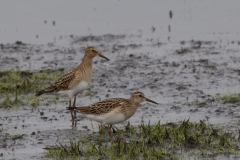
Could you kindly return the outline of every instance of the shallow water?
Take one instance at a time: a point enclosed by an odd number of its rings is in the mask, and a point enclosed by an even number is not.
[[[227,2],[223,1],[213,1],[209,2],[197,1],[167,1],[163,2],[155,1],[151,3],[143,1],[124,2],[120,1],[91,2],[73,1],[71,3],[63,1],[56,3],[45,1],[33,2],[24,0],[21,4],[14,1],[6,1],[0,7],[0,19],[2,26],[0,30],[0,42],[2,43],[0,53],[0,70],[15,69],[37,71],[44,69],[66,68],[69,70],[79,64],[83,56],[84,48],[89,45],[96,46],[107,57],[112,61],[108,62],[98,57],[94,59],[94,72],[89,97],[84,93],[77,98],[77,106],[88,105],[102,99],[118,97],[128,98],[132,92],[141,91],[149,98],[160,103],[158,106],[150,103],[143,103],[134,116],[129,119],[131,124],[140,124],[141,121],[155,123],[160,120],[162,124],[170,121],[177,123],[188,118],[192,121],[204,120],[208,123],[223,126],[230,131],[237,132],[239,116],[239,104],[224,104],[216,98],[216,94],[239,93],[239,76],[240,58],[239,50],[240,42],[238,33],[240,27],[238,1]],[[54,145],[60,142],[65,143],[79,138],[80,134],[90,134],[98,129],[97,123],[87,120],[79,114],[77,127],[72,130],[70,114],[64,110],[67,105],[67,98],[60,98],[61,102],[42,102],[39,107],[23,106],[16,108],[1,109],[0,116],[1,131],[0,142],[0,154],[3,153],[2,159],[30,159],[43,157],[43,148]],[[16,139],[4,136],[7,132],[11,135],[26,134],[21,138]],[[168,17],[171,9],[173,17]],[[24,45],[20,43],[16,44],[15,41],[21,41]],[[13,7],[10,14],[9,6]],[[122,127],[126,122],[117,126]]]
[[[42,1],[34,2],[30,0],[25,0],[17,3],[15,0],[5,1],[0,7],[0,22],[1,20],[0,39],[0,43],[12,43],[18,40],[28,43],[37,44],[55,43],[60,44],[68,44],[70,35],[76,36],[97,35],[111,34],[118,35],[122,34],[131,35],[136,35],[140,34],[145,38],[159,38],[161,41],[168,42],[168,36],[172,42],[178,42],[184,40],[189,40],[193,39],[198,40],[238,40],[239,35],[239,4],[238,0],[234,0],[229,3],[228,1],[220,0],[205,1],[197,0],[163,1],[159,1],[155,0],[150,3],[144,0],[127,2],[106,0],[102,1],[75,1],[67,2],[61,0],[57,3],[53,1]],[[172,11],[172,18],[170,18],[170,11]],[[154,33],[152,27],[155,28]]]

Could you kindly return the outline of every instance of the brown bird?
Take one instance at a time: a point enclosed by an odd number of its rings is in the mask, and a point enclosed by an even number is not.
[[[78,94],[82,92],[87,89],[91,81],[92,73],[92,62],[94,57],[97,56],[104,58],[109,61],[109,59],[104,56],[94,47],[87,47],[85,51],[85,54],[81,64],[74,69],[70,72],[63,76],[53,84],[49,87],[43,90],[36,92],[37,97],[44,94],[53,94],[67,96],[69,97],[69,107],[76,107],[75,106],[77,93]],[[71,104],[71,99],[74,98],[73,106]],[[73,112],[71,112],[72,118],[74,122],[74,119]],[[76,112],[74,112],[74,115],[76,115]]]
[[[119,98],[105,99],[107,100],[100,101],[89,106],[79,107],[67,107],[67,111],[68,110],[72,111],[73,110],[81,113],[85,115],[88,119],[101,123],[100,130],[99,129],[100,136],[100,140],[101,142],[102,134],[102,129],[103,125],[110,125],[109,128],[109,134],[112,141],[113,143],[113,138],[111,132],[112,125],[115,124],[120,123],[130,118],[136,111],[140,103],[146,101],[151,102],[157,104],[159,104],[145,97],[145,95],[141,92],[134,92],[129,99]]]

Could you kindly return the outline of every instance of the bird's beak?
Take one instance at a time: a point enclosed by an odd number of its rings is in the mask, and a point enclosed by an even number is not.
[[[98,57],[99,56],[109,61],[110,61],[108,58],[104,56],[100,53],[98,53]]]
[[[157,104],[159,104],[155,102],[147,98],[146,97],[146,101],[151,102]]]

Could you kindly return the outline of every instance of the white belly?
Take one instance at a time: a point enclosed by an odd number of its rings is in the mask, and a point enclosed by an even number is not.
[[[58,94],[65,96],[68,96],[69,98],[73,98],[73,97],[87,89],[89,85],[88,82],[84,81],[81,81],[79,84],[72,88],[73,89],[63,91],[59,91]]]
[[[96,115],[86,114],[86,117],[91,120],[98,122],[105,125],[106,124],[113,124],[111,125],[115,124],[120,123],[126,120],[125,116],[123,116],[125,115],[121,113],[115,114],[111,114],[114,112],[112,112],[108,113],[99,115]]]

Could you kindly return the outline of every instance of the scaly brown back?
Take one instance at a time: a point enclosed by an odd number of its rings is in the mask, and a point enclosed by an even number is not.
[[[37,96],[39,96],[45,93],[51,92],[55,92],[63,90],[68,90],[74,87],[80,83],[78,82],[85,81],[89,83],[91,81],[92,69],[92,59],[88,59],[87,57],[84,57],[84,59],[82,63],[72,71],[63,76],[52,85],[49,87],[43,90],[37,92],[36,95]]]
[[[56,91],[65,90],[69,89],[69,85],[74,78],[75,78],[75,73],[77,72],[71,72],[67,73],[67,74],[63,76],[52,85],[49,87],[44,90],[46,91]]]
[[[82,113],[89,114],[99,115],[102,114],[107,113],[113,110],[118,107],[120,107],[127,104],[129,100],[128,99],[118,98],[111,98],[113,99],[109,99],[105,100],[95,103],[90,106],[79,107],[76,109],[75,110]]]

